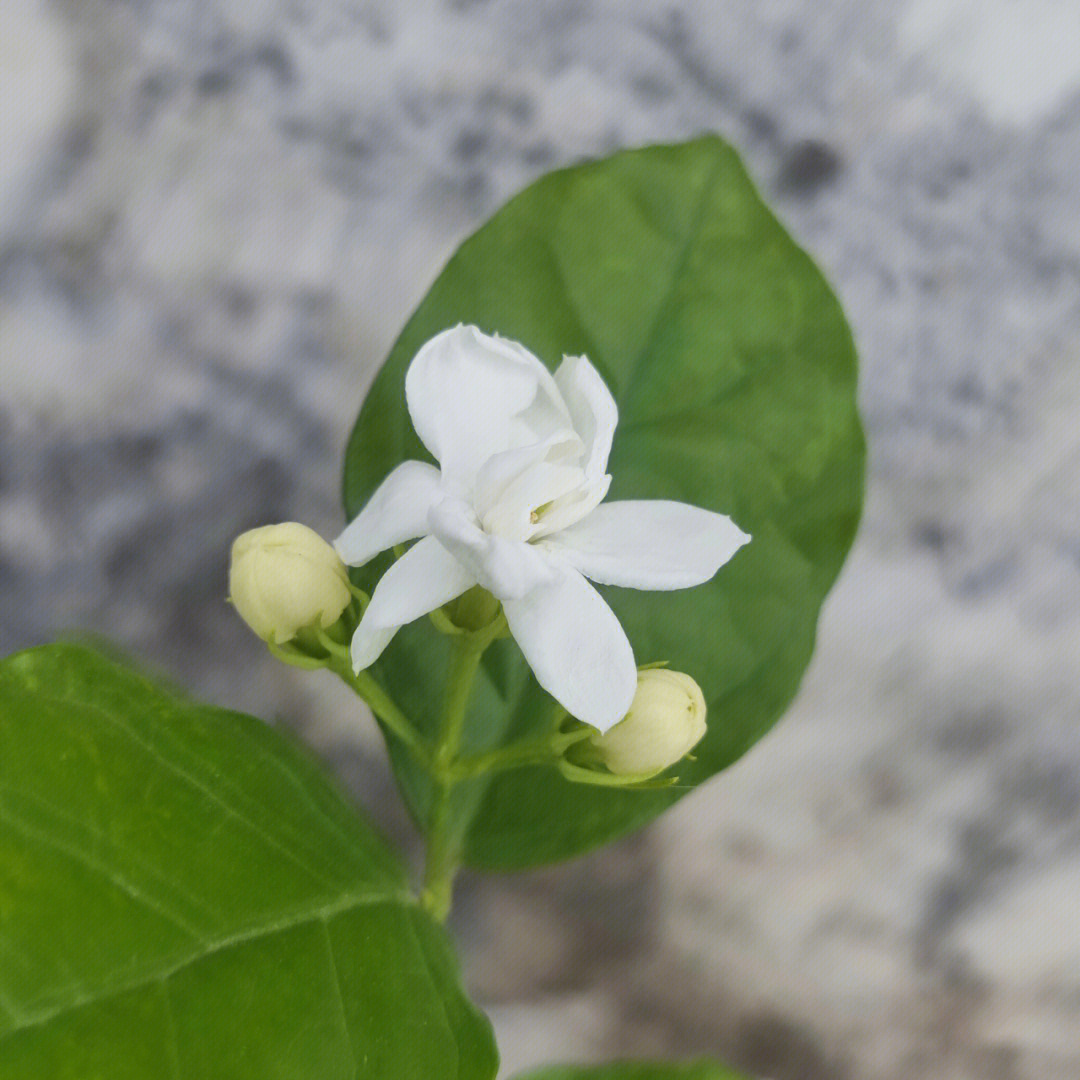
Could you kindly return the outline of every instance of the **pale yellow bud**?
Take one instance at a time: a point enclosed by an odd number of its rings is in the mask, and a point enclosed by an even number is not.
[[[655,775],[683,758],[700,740],[706,732],[706,703],[700,687],[689,675],[661,668],[639,671],[637,689],[630,708],[625,717],[606,733],[592,737],[590,741],[609,770],[616,775]]]
[[[238,536],[233,544],[229,583],[231,601],[242,618],[259,637],[274,644],[282,644],[291,640],[301,629],[317,625],[326,628],[336,621],[351,600],[345,565],[331,546],[310,528],[296,521],[252,529]]]

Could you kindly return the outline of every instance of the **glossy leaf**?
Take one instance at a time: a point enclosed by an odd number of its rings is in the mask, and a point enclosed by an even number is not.
[[[571,785],[550,768],[524,768],[463,787],[454,807],[464,858],[476,866],[510,869],[569,857],[644,824],[697,784],[733,762],[773,725],[792,698],[811,655],[819,610],[854,537],[862,500],[864,444],[857,412],[855,351],[841,309],[818,270],[762,203],[733,149],[713,136],[682,145],[646,148],[548,175],[516,197],[461,246],[412,316],[372,387],[346,450],[344,504],[350,520],[391,467],[406,459],[428,459],[410,425],[402,389],[406,367],[422,342],[460,321],[519,340],[554,368],[564,354],[588,354],[617,398],[621,415],[609,468],[614,478],[609,498],[677,499],[729,515],[754,538],[708,585],[671,594],[602,589],[630,636],[639,663],[665,661],[697,678],[710,705],[709,731],[693,762],[677,767],[681,787],[667,791],[629,792]],[[501,642],[485,659],[486,682],[474,701],[469,733],[474,746],[488,748],[538,732],[551,707],[511,642]],[[422,620],[397,638],[375,669],[429,733],[439,712],[446,643]],[[392,745],[398,777],[418,820],[425,822],[428,779]],[[383,557],[357,575],[369,588],[387,564]]]
[[[251,717],[190,703],[91,651],[58,645],[21,653],[0,663],[0,1075],[6,1080],[349,1080],[353,1078],[490,1080],[497,1065],[489,1024],[462,994],[447,940],[410,898],[403,867],[329,783],[316,763],[291,740]]]
[[[596,1066],[559,1066],[519,1075],[515,1080],[751,1080],[744,1074],[735,1072],[716,1063],[702,1060],[688,1063],[642,1062],[625,1062]]]

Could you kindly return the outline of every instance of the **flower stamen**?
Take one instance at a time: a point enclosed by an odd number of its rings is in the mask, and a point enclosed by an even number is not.
[[[538,524],[544,515],[554,504],[554,499],[538,506],[531,511],[529,519],[532,525]]]

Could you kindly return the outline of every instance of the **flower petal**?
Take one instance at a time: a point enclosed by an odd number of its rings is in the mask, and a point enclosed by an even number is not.
[[[557,484],[553,488],[545,483],[544,474],[549,475],[552,468],[573,468],[576,474],[571,480],[584,477],[577,465],[583,450],[581,439],[568,428],[530,445],[497,453],[487,460],[478,472],[472,498],[472,506],[488,531],[509,535],[510,531],[519,533],[518,538],[527,538],[534,530],[529,527],[529,515],[532,510],[558,496],[563,488]],[[517,503],[510,516],[521,516],[521,502],[539,487],[538,497],[524,508],[524,528],[509,531],[498,527],[493,522],[507,514],[506,503]]]
[[[394,545],[424,535],[428,532],[427,515],[432,504],[442,497],[440,486],[440,471],[431,465],[416,461],[405,461],[389,473],[354,520],[344,530],[333,545],[346,565],[362,566],[380,552]]]
[[[408,410],[421,441],[440,463],[444,476],[459,492],[466,493],[482,463],[496,453],[534,442],[553,426],[570,427],[569,419],[551,374],[539,359],[515,342],[481,333],[475,326],[458,326],[437,335],[422,346],[408,368],[405,381]]]
[[[421,540],[392,565],[380,581],[364,614],[363,620],[375,627],[401,626],[414,620],[455,598],[475,584],[476,580],[446,549],[435,537],[428,536]]]
[[[611,475],[603,474],[598,477],[588,480],[576,489],[556,498],[545,508],[531,534],[530,539],[538,539],[564,530],[588,515],[602,502],[608,491],[611,483]]]
[[[637,671],[631,646],[614,613],[591,585],[573,568],[552,562],[552,581],[536,587],[521,599],[502,602],[509,628],[541,685],[575,717],[603,732],[615,725],[629,710],[637,684]]]
[[[600,374],[586,357],[566,356],[555,373],[554,378],[570,414],[575,429],[587,448],[584,466],[587,475],[593,480],[605,473],[618,417],[616,402]]]
[[[359,671],[375,661],[400,627],[454,599],[477,582],[435,537],[425,537],[393,564],[379,582],[352,640],[351,651],[354,670]]]
[[[372,665],[380,656],[400,627],[378,628],[365,625],[362,621],[355,631],[351,642],[350,653],[353,670],[357,673]]]
[[[728,517],[684,503],[662,500],[604,502],[585,518],[543,541],[591,580],[604,584],[649,590],[673,590],[698,585],[710,579],[750,538]]]
[[[432,533],[483,587],[501,600],[520,598],[536,587],[552,581],[553,575],[548,555],[537,547],[521,541],[488,534],[479,527],[475,513],[461,500],[447,498],[434,507],[428,516]]]

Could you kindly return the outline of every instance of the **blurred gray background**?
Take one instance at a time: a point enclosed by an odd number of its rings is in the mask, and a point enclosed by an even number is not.
[[[853,556],[824,613],[818,653],[790,716],[740,764],[685,800],[650,831],[574,864],[512,878],[464,878],[455,919],[470,988],[493,1017],[509,1071],[539,1061],[711,1052],[774,1080],[1074,1080],[1080,1073],[1080,9],[1070,0],[181,0],[1,0],[0,14],[0,648],[11,651],[77,628],[107,636],[211,698],[298,726],[393,837],[412,843],[370,722],[329,676],[300,674],[272,663],[223,602],[228,544],[246,526],[295,517],[333,537],[343,524],[337,498],[343,443],[369,380],[405,319],[455,245],[523,184],[551,168],[626,146],[718,130],[740,148],[765,195],[830,276],[850,316],[862,357],[861,397],[870,440],[868,509]]]

